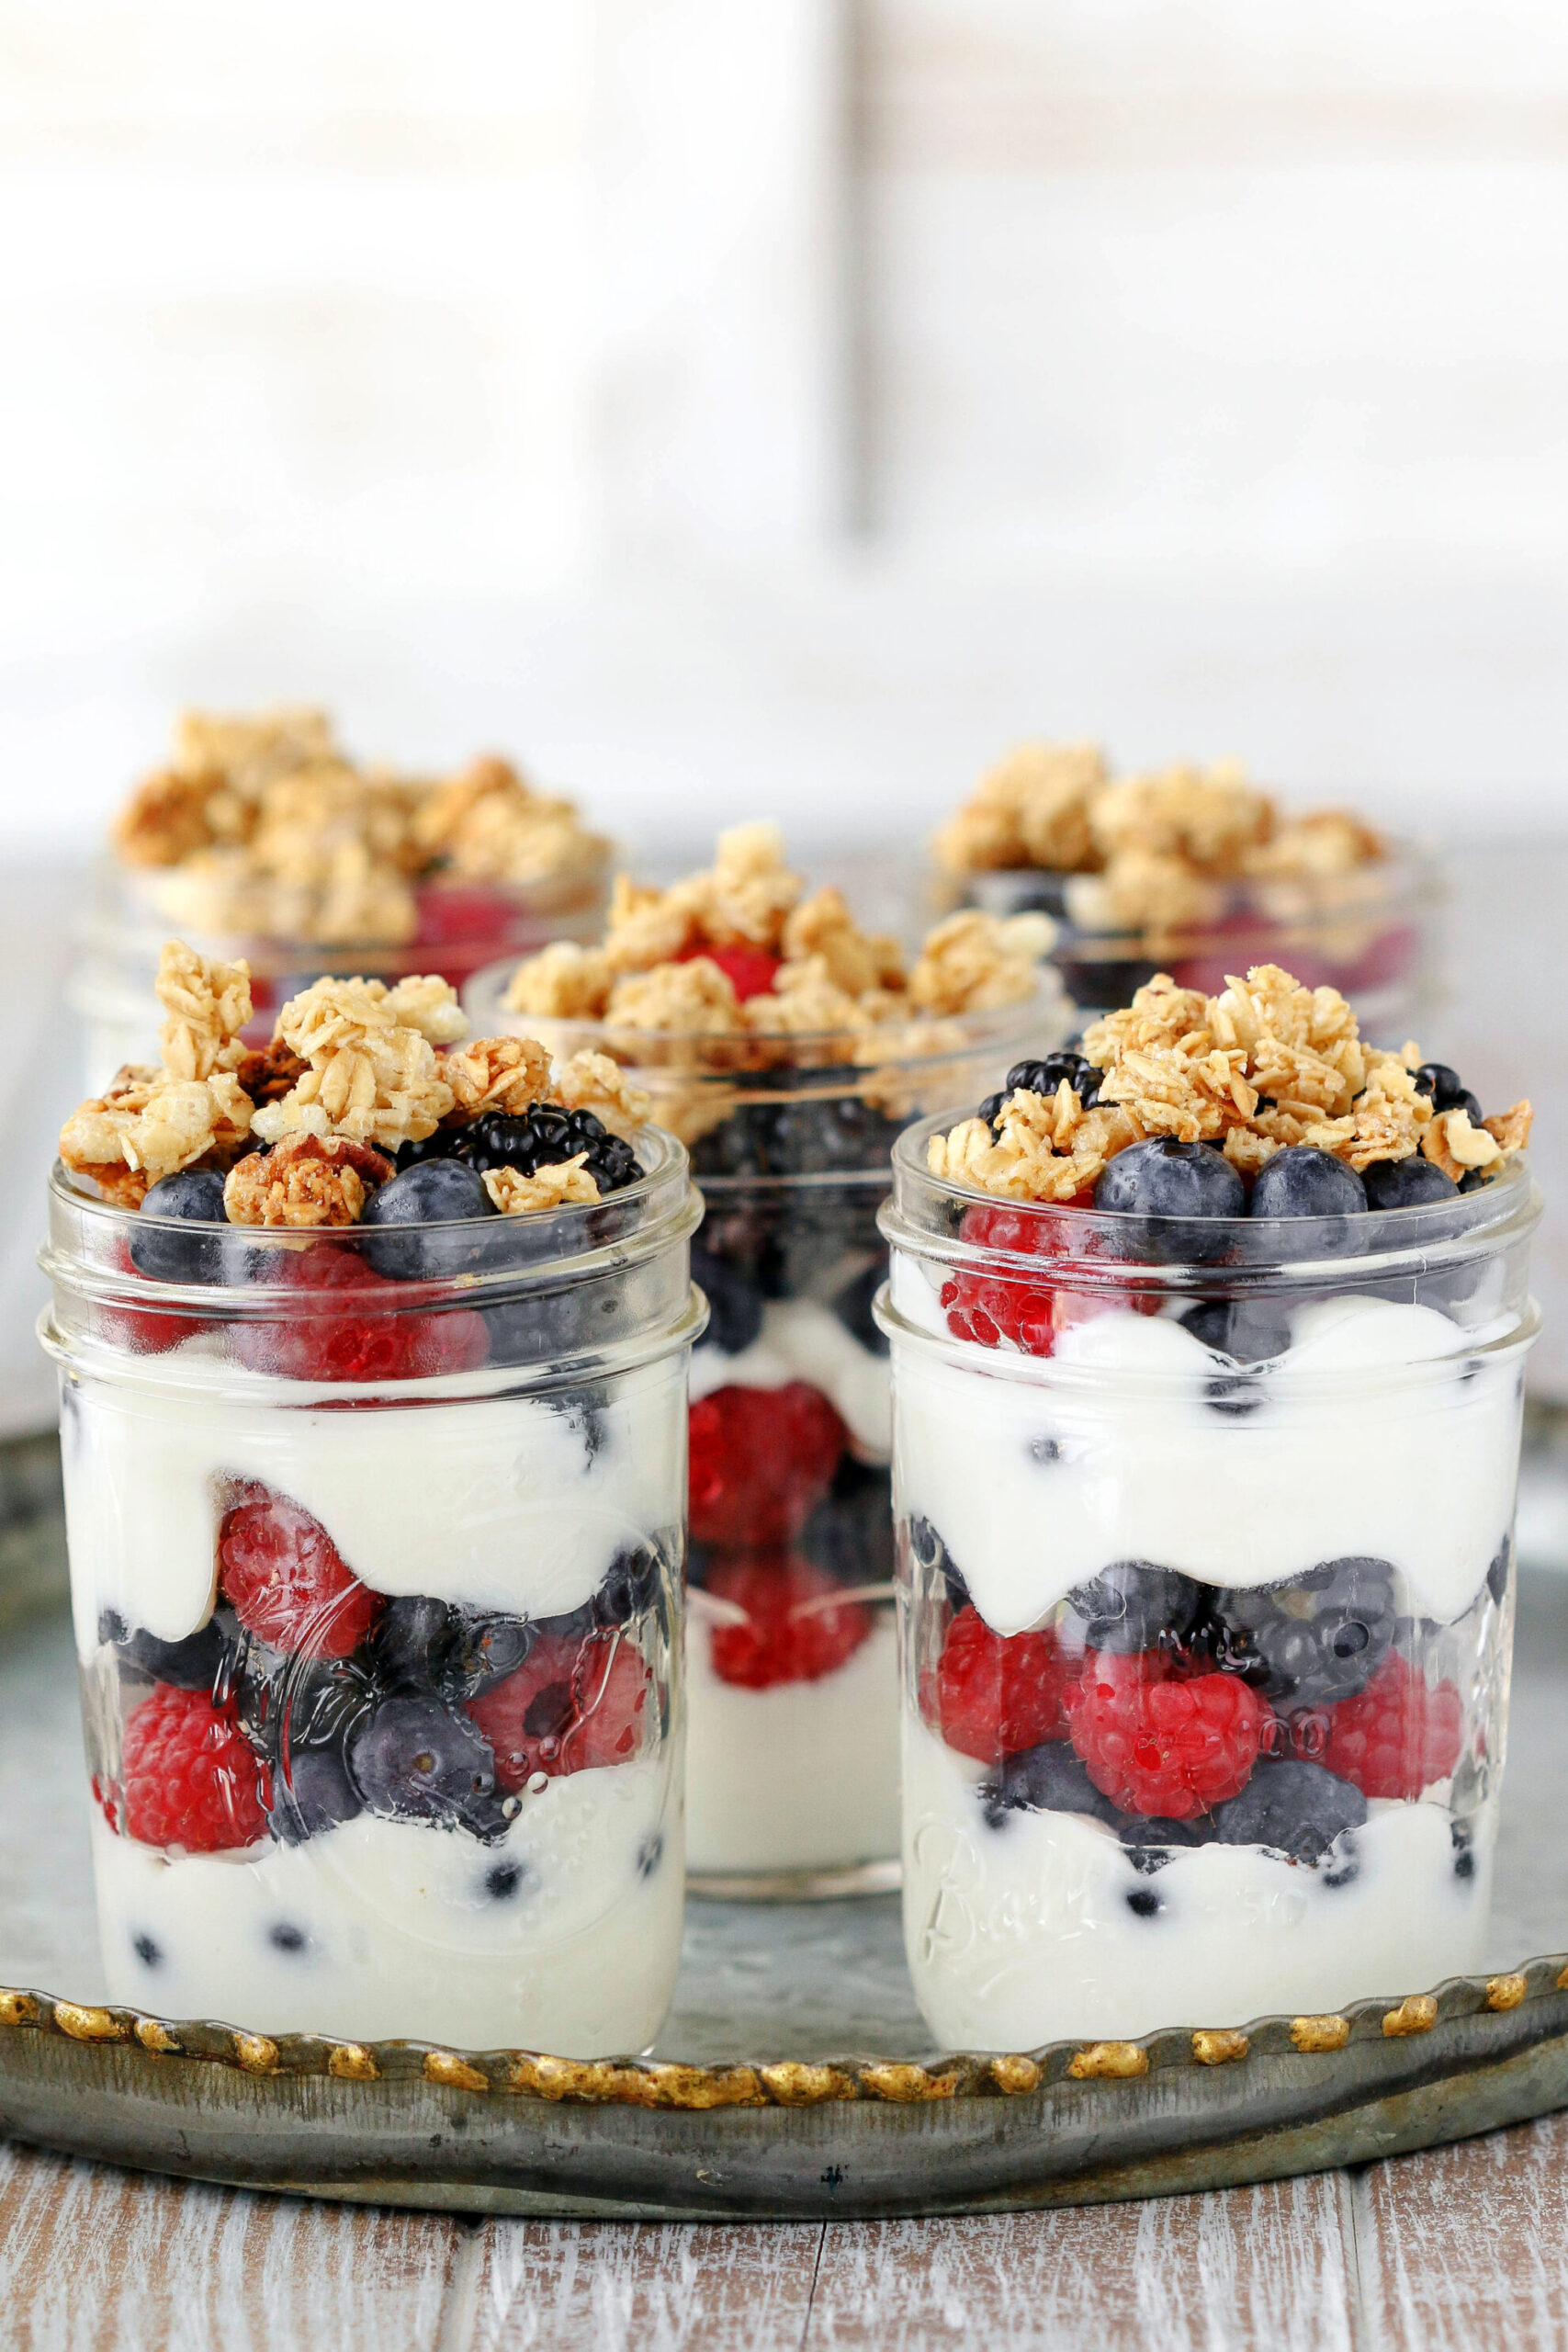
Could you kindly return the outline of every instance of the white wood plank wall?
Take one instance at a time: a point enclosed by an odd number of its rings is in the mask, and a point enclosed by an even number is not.
[[[368,747],[446,758],[485,738],[512,742],[642,839],[751,804],[780,808],[801,834],[920,829],[998,743],[1022,729],[1104,732],[1128,759],[1238,750],[1291,790],[1359,792],[1393,817],[1568,827],[1558,684],[1568,599],[1568,17],[1546,0],[448,0],[212,9],[191,0],[0,0],[0,849],[88,839],[179,697],[321,694]]]

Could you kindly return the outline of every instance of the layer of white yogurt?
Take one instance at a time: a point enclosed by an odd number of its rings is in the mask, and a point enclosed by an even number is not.
[[[228,1481],[260,1480],[320,1520],[349,1567],[376,1590],[544,1616],[566,1613],[590,1599],[618,1551],[681,1523],[685,1510],[685,1384],[679,1356],[620,1374],[589,1405],[529,1396],[442,1394],[438,1382],[410,1404],[329,1405],[330,1389],[280,1381],[226,1384],[222,1365],[181,1362],[179,1393],[152,1381],[74,1382],[62,1420],[62,1456],[76,1642],[85,1661],[96,1646],[99,1612],[108,1607],[163,1640],[179,1640],[205,1623],[213,1607],[216,1541]]]
[[[809,1298],[766,1303],[758,1338],[745,1350],[728,1354],[711,1339],[693,1352],[689,1391],[694,1401],[728,1385],[771,1390],[798,1380],[813,1385],[828,1397],[848,1427],[857,1457],[870,1463],[886,1463],[892,1449],[889,1361],[863,1346],[830,1309]]]
[[[819,1678],[755,1690],[724,1681],[713,1670],[710,1630],[695,1600],[687,1620],[687,1855],[692,1871],[712,1873],[840,1869],[893,1857],[899,1845],[897,1634],[890,1609],[879,1609],[868,1636],[838,1669]]]
[[[920,2011],[942,2048],[1023,2052],[1063,2038],[1133,2038],[1164,2027],[1238,2026],[1267,2013],[1334,2013],[1354,1999],[1414,1993],[1482,1967],[1490,1901],[1495,1816],[1475,1816],[1472,1875],[1458,1877],[1449,1809],[1434,1802],[1381,1807],[1354,1836],[1358,1872],[1347,1884],[1256,1848],[1213,1844],[1180,1853],[1156,1874],[1137,1874],[1111,1830],[1081,1815],[1017,1810],[991,1829],[975,1792],[983,1770],[954,1755],[919,1722],[905,1714],[903,1894],[907,1954]],[[1154,1892],[1162,1901],[1155,1917],[1134,1914],[1126,1896]]]
[[[1523,1386],[1518,1351],[1464,1353],[1457,1326],[1435,1308],[1347,1296],[1295,1311],[1289,1351],[1253,1371],[1257,1406],[1246,1414],[1221,1413],[1204,1399],[1210,1383],[1237,1372],[1176,1321],[1114,1310],[1064,1329],[1048,1360],[954,1346],[944,1352],[894,1332],[897,1480],[901,1512],[928,1518],[942,1536],[982,1615],[1003,1634],[1032,1625],[1068,1591],[1114,1560],[1140,1559],[1179,1569],[1213,1586],[1253,1587],[1281,1581],[1337,1556],[1375,1555],[1403,1572],[1415,1611],[1449,1623],[1471,1605],[1512,1519]],[[900,1268],[899,1305],[913,1283],[931,1299],[919,1268]]]
[[[484,1846],[465,1833],[364,1815],[294,1847],[266,1844],[232,1855],[168,1856],[115,1835],[95,1815],[94,1855],[101,1941],[111,1999],[169,2017],[218,2019],[262,2032],[312,2031],[362,2041],[409,2037],[473,2048],[521,2047],[583,2058],[637,2052],[653,2040],[671,1998],[681,1944],[683,1865],[678,1788],[663,1763],[651,1759],[557,1778],[530,1792],[503,1840]]]

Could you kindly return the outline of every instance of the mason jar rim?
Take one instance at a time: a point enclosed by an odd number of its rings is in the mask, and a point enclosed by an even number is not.
[[[954,1114],[943,1111],[913,1125],[897,1137],[892,1153],[894,1191],[878,1217],[885,1238],[896,1248],[961,1269],[1012,1278],[1050,1279],[1066,1288],[1146,1294],[1236,1294],[1321,1285],[1338,1272],[1348,1284],[1463,1263],[1490,1255],[1533,1232],[1545,1205],[1525,1155],[1475,1193],[1437,1202],[1329,1219],[1232,1217],[1171,1220],[1201,1227],[1216,1245],[1214,1257],[1178,1262],[1151,1261],[1120,1250],[1145,1219],[1135,1212],[1073,1208],[1058,1203],[1017,1201],[931,1174],[925,1161],[930,1138],[954,1125]],[[1054,1229],[1050,1253],[998,1248],[961,1236],[953,1212],[973,1208],[1007,1212]],[[1303,1248],[1316,1230],[1343,1240],[1348,1227],[1354,1246],[1313,1253]]]
[[[1382,833],[1386,854],[1335,875],[1268,875],[1197,877],[1224,895],[1224,904],[1217,917],[1172,922],[1087,927],[1071,918],[1075,951],[1096,944],[1140,938],[1149,933],[1211,944],[1220,922],[1243,913],[1282,929],[1404,909],[1430,909],[1444,896],[1442,860],[1435,843],[1425,836]],[[988,886],[998,898],[1008,884],[1022,877],[1050,877],[1062,884],[1096,877],[1049,865],[1026,865],[974,868],[946,877],[955,886],[979,894]],[[1263,893],[1292,889],[1308,894],[1309,901],[1298,914],[1279,915],[1269,906]],[[1377,876],[1385,886],[1374,894],[1363,887],[1368,876]]]
[[[212,1224],[148,1215],[84,1191],[71,1171],[56,1159],[50,1177],[51,1232],[38,1261],[53,1284],[98,1304],[217,1323],[306,1318],[343,1314],[342,1295],[329,1287],[314,1294],[280,1283],[248,1280],[243,1284],[166,1282],[116,1269],[69,1245],[73,1220],[108,1243],[148,1230],[187,1241],[231,1234],[244,1249],[276,1251],[280,1259],[325,1245],[363,1258],[359,1245],[367,1233],[414,1242],[423,1234],[460,1248],[465,1237],[482,1241],[508,1222],[498,1216],[374,1227],[358,1225],[305,1229]],[[356,1313],[433,1312],[444,1306],[493,1305],[520,1294],[551,1291],[596,1274],[624,1271],[691,1236],[701,1220],[701,1201],[690,1181],[688,1155],[677,1138],[651,1124],[638,1129],[634,1142],[646,1171],[637,1182],[598,1200],[529,1214],[528,1229],[568,1244],[524,1263],[419,1280],[397,1280],[394,1295],[360,1303]],[[607,1239],[592,1238],[589,1222],[608,1211],[633,1212],[626,1231]]]

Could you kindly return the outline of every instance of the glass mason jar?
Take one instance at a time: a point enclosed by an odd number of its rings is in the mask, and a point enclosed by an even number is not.
[[[997,1201],[931,1178],[924,1166],[930,1121],[897,1146],[890,1287],[877,1307],[892,1342],[902,1645],[904,1905],[908,1956],[922,2013],[943,2046],[1026,2050],[1063,2037],[1130,2037],[1164,2026],[1238,2026],[1265,2012],[1332,2012],[1352,1999],[1422,1990],[1483,1962],[1504,1746],[1513,1609],[1511,1541],[1525,1359],[1538,1327],[1526,1273],[1540,1199],[1523,1166],[1454,1202],[1335,1220],[1212,1220],[1165,1238],[1192,1262],[1138,1263],[1160,1247],[1133,1216]]]
[[[679,1143],[648,1129],[637,1140],[646,1177],[600,1204],[518,1217],[316,1233],[181,1223],[113,1207],[55,1170],[44,1264],[54,1291],[40,1333],[58,1364],[73,1605],[94,1806],[93,1851],[104,1962],[112,1998],[166,2016],[227,2018],[251,2029],[534,2048],[583,2058],[645,2048],[673,1991],[682,1924],[682,1657],[686,1361],[704,1313],[688,1280],[688,1239],[701,1212]]]
[[[179,933],[205,956],[229,962],[243,957],[250,965],[254,1007],[253,1043],[265,1044],[280,1004],[321,976],[380,978],[389,985],[412,974],[436,974],[457,987],[497,956],[532,955],[557,939],[591,940],[599,936],[616,850],[607,840],[588,858],[558,874],[522,884],[426,879],[413,886],[418,927],[407,942],[289,939],[249,933],[204,931],[182,916]],[[67,983],[67,999],[82,1024],[85,1078],[88,1093],[97,1093],[122,1063],[155,1060],[162,1012],[152,986],[171,918],[160,908],[160,889],[169,877],[163,870],[134,869],[106,859],[95,873],[88,904],[77,928],[82,955]]]
[[[1238,879],[1213,885],[1222,903],[1210,919],[1136,931],[1101,926],[1090,921],[1084,892],[1098,877],[1028,868],[977,871],[962,878],[960,901],[1001,915],[1036,909],[1053,914],[1063,926],[1053,957],[1069,994],[1086,1012],[1122,1006],[1159,970],[1206,994],[1223,991],[1227,976],[1269,962],[1284,967],[1309,987],[1334,986],[1352,1003],[1365,1033],[1400,1035],[1437,985],[1435,919],[1444,895],[1440,865],[1433,853],[1415,842],[1391,839],[1384,857],[1334,876]],[[944,876],[938,892],[944,900],[953,897],[953,883]]]
[[[890,1185],[890,1146],[907,1121],[995,1084],[1014,1061],[1058,1044],[1071,1017],[1052,974],[1025,1003],[896,1032],[788,1037],[663,1035],[507,1012],[508,966],[472,983],[464,1003],[483,1035],[532,1033],[558,1055],[607,1051],[652,1095],[655,1115],[686,1140],[706,1209],[691,1261],[712,1314],[691,1363],[687,1852],[694,1892],[770,1896],[854,1892],[897,1883],[897,1723],[886,1345],[870,1313],[886,1262],[875,1218]]]

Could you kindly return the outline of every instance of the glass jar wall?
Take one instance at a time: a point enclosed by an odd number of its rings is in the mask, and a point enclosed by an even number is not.
[[[525,2046],[583,2058],[646,2047],[673,1990],[682,1918],[681,1750],[686,1354],[703,1319],[688,1281],[687,1241],[699,1212],[679,1144],[648,1129],[637,1140],[645,1179],[602,1203],[525,1217],[315,1233],[185,1224],[110,1207],[56,1170],[46,1263],[55,1292],[42,1336],[58,1362],[73,1601],[94,1811],[94,1861],[106,1971],[112,1998],[167,2016],[220,2018],[254,2029]]]
[[[923,2014],[943,2046],[1023,2050],[1063,2037],[1130,2037],[1164,2026],[1235,2026],[1262,2013],[1334,2011],[1354,1998],[1422,1990],[1483,1962],[1504,1747],[1512,1616],[1511,1538],[1525,1357],[1537,1326],[1525,1279],[1539,1201],[1523,1168],[1457,1201],[1344,1220],[1208,1220],[1199,1262],[1169,1262],[1132,1217],[990,1200],[931,1179],[923,1165],[930,1122],[897,1146],[891,1284],[878,1310],[891,1338],[902,1631],[904,1904],[908,1955]]]
[[[692,1358],[688,1801],[688,1863],[696,1890],[763,1895],[827,1893],[896,1883],[897,1731],[886,1346],[870,1311],[886,1268],[876,1213],[889,1188],[891,1144],[908,1121],[997,1083],[1014,1061],[1059,1043],[1071,1014],[1050,974],[1028,1003],[880,1034],[768,1037],[652,1035],[506,1012],[507,966],[476,979],[464,1003],[484,1035],[529,1030],[558,1054],[608,1051],[652,1097],[656,1116],[686,1140],[706,1207],[692,1265],[712,1307],[708,1330]]]

